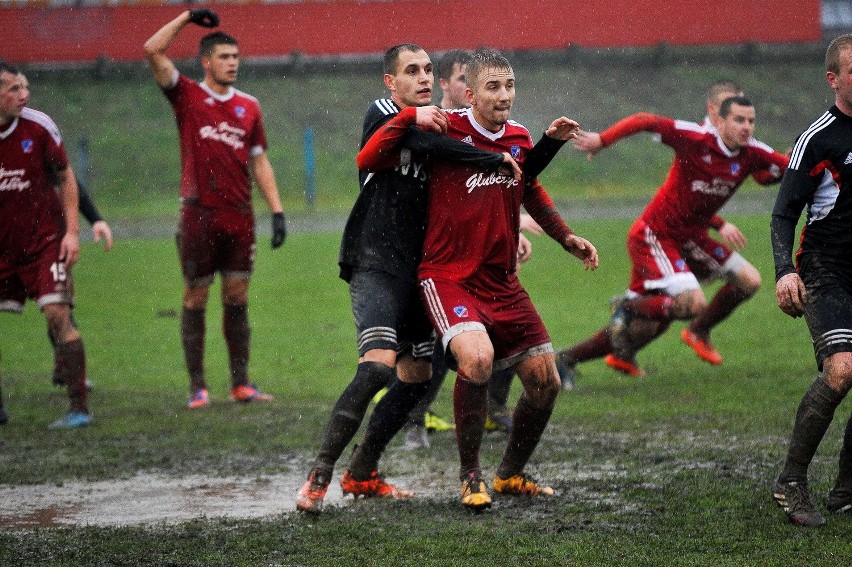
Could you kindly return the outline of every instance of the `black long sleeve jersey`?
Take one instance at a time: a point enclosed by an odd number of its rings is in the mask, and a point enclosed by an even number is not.
[[[776,280],[795,271],[792,259],[796,227],[803,208],[807,206],[807,215],[797,254],[807,251],[829,256],[852,266],[852,118],[841,111],[834,105],[813,123],[796,139],[791,156],[790,164],[785,174],[774,206],[771,223],[771,237],[775,264]]]
[[[354,268],[379,270],[403,279],[416,281],[417,267],[420,261],[425,233],[428,198],[428,172],[426,163],[429,153],[444,155],[459,151],[458,159],[477,163],[485,169],[494,170],[502,163],[503,155],[478,149],[445,136],[425,134],[417,138],[416,152],[401,144],[399,151],[399,165],[393,168],[375,172],[359,171],[360,193],[345,225],[339,256],[340,278],[350,282]],[[401,111],[391,99],[380,99],[372,102],[366,113],[360,147],[364,145],[377,130]]]

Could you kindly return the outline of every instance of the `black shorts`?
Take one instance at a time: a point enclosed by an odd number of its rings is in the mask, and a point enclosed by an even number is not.
[[[409,354],[417,359],[430,359],[432,354],[434,338],[432,327],[420,299],[419,288],[415,280],[408,281],[380,271],[355,268],[350,283],[350,293],[357,334],[359,356],[373,349],[394,350],[400,355]]]
[[[798,270],[808,292],[808,300],[805,305],[805,317],[812,337],[817,364],[820,371],[826,358],[838,352],[852,352],[852,263],[834,258],[810,253],[804,253],[799,257]]]

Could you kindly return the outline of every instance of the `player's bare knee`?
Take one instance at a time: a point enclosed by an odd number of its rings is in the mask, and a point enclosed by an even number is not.
[[[71,323],[70,316],[70,309],[68,305],[60,304],[50,304],[44,306],[43,311],[47,325],[52,335],[60,343],[65,343],[70,342],[79,338],[79,334]]]
[[[186,308],[195,310],[204,309],[207,304],[209,292],[209,287],[205,286],[185,286],[184,293],[183,304]]]
[[[222,292],[222,301],[224,305],[246,305],[248,302],[248,280],[232,278],[223,279]]]
[[[479,384],[483,384],[487,383],[492,373],[492,360],[483,356],[474,356],[469,358],[465,358],[463,361],[459,361],[458,367],[459,373],[463,374],[466,380]]]
[[[560,390],[560,384],[558,376],[555,372],[551,375],[548,371],[544,373],[536,373],[527,377],[527,380],[522,380],[526,396],[528,397],[531,404],[538,409],[547,409],[554,406]]]
[[[762,284],[762,280],[759,271],[749,264],[742,269],[737,274],[735,279],[731,282],[744,296],[746,298],[753,296],[758,290]]]
[[[400,381],[412,384],[428,382],[431,378],[431,364],[429,360],[421,359],[415,359],[409,356],[405,356],[397,362],[397,374]]]
[[[852,389],[852,352],[840,352],[829,356],[823,363],[823,376],[825,381],[832,389],[845,395]]]
[[[376,362],[392,368],[396,366],[397,360],[396,350],[387,349],[371,349],[366,352],[359,358],[359,362]]]
[[[692,319],[706,307],[706,299],[703,293],[699,290],[691,290],[680,293],[673,298],[671,309],[672,316],[676,319]]]

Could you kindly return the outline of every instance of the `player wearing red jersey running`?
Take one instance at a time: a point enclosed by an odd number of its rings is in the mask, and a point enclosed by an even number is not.
[[[17,69],[0,62],[0,310],[21,312],[27,298],[37,299],[51,333],[57,338],[56,358],[70,401],[70,412],[49,426],[55,429],[67,429],[91,424],[85,385],[85,351],[80,334],[70,322],[70,305],[72,301],[71,269],[79,256],[78,194],[74,173],[69,165],[59,130],[49,116],[25,106],[28,99],[27,90]],[[54,188],[57,184],[60,190],[61,202]]]
[[[505,175],[484,173],[464,164],[437,160],[432,165],[428,219],[423,257],[418,274],[424,303],[457,372],[453,398],[459,456],[462,505],[477,511],[490,506],[491,500],[482,477],[478,456],[487,414],[487,383],[494,369],[514,367],[525,389],[516,407],[505,453],[492,484],[495,491],[505,494],[553,494],[552,488],[541,486],[525,475],[524,469],[548,421],[560,387],[549,335],[516,274],[521,203],[547,234],[582,261],[588,270],[598,267],[597,251],[588,241],[575,235],[561,218],[546,191],[533,179],[516,180]],[[475,53],[466,71],[468,109],[449,112],[448,135],[484,149],[509,152],[520,164],[525,162],[532,145],[528,130],[508,117],[515,98],[515,77],[510,63],[496,51],[485,50]],[[572,131],[577,124],[569,120]]]
[[[286,237],[286,225],[273,171],[266,153],[267,144],[259,105],[255,98],[234,88],[239,64],[239,49],[235,39],[221,32],[210,33],[201,39],[199,52],[205,80],[197,83],[180,74],[165,52],[182,29],[191,22],[208,28],[218,26],[219,17],[209,9],[183,11],[149,38],[144,47],[154,79],[172,105],[178,125],[182,164],[180,229],[178,239],[181,264],[185,282],[181,328],[181,334],[190,381],[189,409],[207,406],[209,399],[203,368],[205,313],[211,283],[217,271],[222,275],[223,330],[228,349],[231,374],[231,399],[241,402],[271,400],[248,381],[250,331],[247,310],[249,281],[253,268],[255,253],[254,215],[251,200],[252,177],[257,184],[272,213],[272,249],[279,247]]]
[[[756,171],[772,170],[779,179],[789,159],[752,138],[756,113],[749,99],[737,96],[726,99],[722,104],[716,130],[709,130],[697,124],[650,114],[637,114],[620,121],[601,133],[581,132],[574,145],[579,150],[593,154],[623,138],[641,131],[659,133],[663,142],[675,149],[675,158],[665,182],[630,229],[627,245],[633,268],[627,297],[615,300],[610,324],[587,340],[559,353],[563,373],[570,373],[578,362],[607,355],[606,364],[631,376],[643,374],[635,359],[635,352],[665,331],[673,319],[693,320],[681,336],[703,359],[713,364],[721,364],[722,358],[710,342],[710,331],[744,301],[753,295],[760,285],[760,276],[756,269],[737,252],[747,243],[738,228],[716,214],[749,175]],[[707,304],[699,283],[721,278],[727,282]],[[719,231],[724,243],[711,238],[708,233],[709,226]]]

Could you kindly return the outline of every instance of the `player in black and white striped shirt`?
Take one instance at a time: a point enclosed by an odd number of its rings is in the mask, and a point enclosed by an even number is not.
[[[826,55],[827,81],[836,93],[835,104],[800,135],[793,149],[789,166],[783,180],[772,215],[771,232],[776,272],[776,294],[780,310],[793,317],[805,316],[813,341],[819,375],[802,398],[796,416],[785,465],[773,489],[773,496],[793,523],[806,526],[820,526],[826,522],[812,501],[807,485],[808,467],[839,405],[852,387],[852,33],[837,38],[829,45]],[[852,514],[852,421],[851,417],[846,425],[837,478],[828,496],[827,507],[830,512]],[[808,209],[806,223],[802,231],[800,248],[795,254],[797,267],[792,261],[796,225],[804,207]]]

